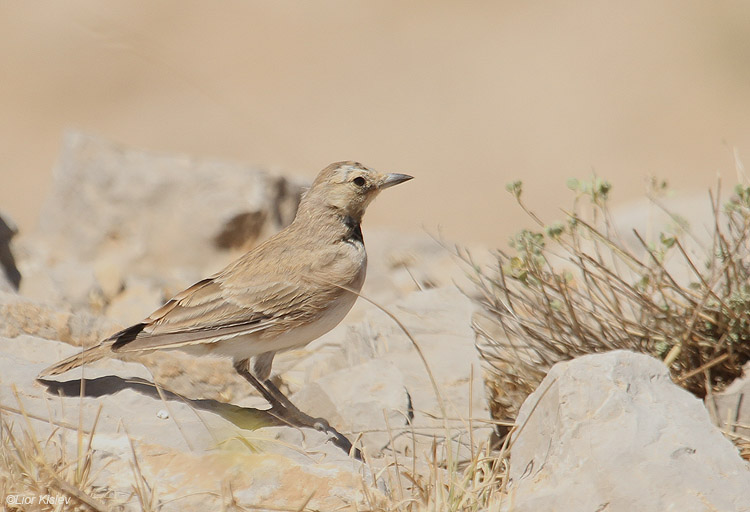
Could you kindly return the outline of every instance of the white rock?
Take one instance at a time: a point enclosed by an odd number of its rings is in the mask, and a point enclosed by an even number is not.
[[[410,403],[408,393],[401,372],[391,363],[377,358],[368,362],[334,372],[309,384],[291,398],[295,405],[314,417],[323,417],[340,432],[348,432],[351,439],[362,433],[362,444],[368,448],[368,454],[378,455],[390,441],[389,428],[396,428],[395,435],[399,435],[407,421]]]
[[[123,291],[120,294],[113,298],[106,310],[106,316],[124,325],[129,325],[141,320],[160,307],[165,301],[160,291],[149,285],[149,280],[134,278],[128,279]]]
[[[13,338],[23,334],[27,334],[50,340],[60,340],[78,346],[84,345],[89,346],[119,330],[121,326],[105,318],[85,313],[74,314],[66,310],[60,310],[49,304],[31,300],[21,295],[0,292],[0,336]],[[60,347],[68,346],[59,342]]]
[[[515,435],[511,453],[511,509],[516,512],[533,511],[680,511],[750,511],[750,471],[734,447],[711,423],[707,412],[700,401],[671,382],[666,367],[655,358],[623,351],[586,356],[554,366],[537,390],[523,404],[517,420],[524,427]]]
[[[93,271],[96,280],[103,295],[106,300],[111,302],[116,296],[120,294],[125,286],[124,265],[120,262],[115,261],[111,259],[100,259],[95,262]]]

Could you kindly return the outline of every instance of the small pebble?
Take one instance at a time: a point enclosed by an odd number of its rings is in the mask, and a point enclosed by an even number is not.
[[[156,415],[160,419],[167,419],[169,418],[169,414],[167,410],[161,409],[163,410],[159,410]]]

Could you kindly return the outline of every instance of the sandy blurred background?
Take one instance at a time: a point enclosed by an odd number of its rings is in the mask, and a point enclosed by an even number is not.
[[[418,179],[383,195],[369,211],[365,224],[411,230],[443,228],[446,237],[460,242],[504,246],[507,236],[525,222],[503,185],[514,179],[524,179],[528,204],[550,220],[559,216],[558,208],[570,204],[564,179],[596,172],[614,182],[616,204],[641,196],[647,175],[665,177],[682,193],[702,191],[714,184],[719,171],[727,183],[736,181],[734,150],[750,166],[750,2],[633,1],[629,2],[567,1],[531,2],[363,1],[189,1],[181,0],[28,2],[1,0],[0,9],[0,207],[24,229],[31,229],[48,188],[63,129],[72,125],[136,147],[240,161],[312,177],[328,162],[354,158],[377,169],[411,173]]]

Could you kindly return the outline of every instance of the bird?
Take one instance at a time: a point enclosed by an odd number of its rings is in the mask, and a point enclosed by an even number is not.
[[[40,372],[39,379],[63,373],[87,363],[104,358],[176,349],[198,356],[211,355],[231,358],[235,370],[254,386],[283,419],[320,429],[330,428],[322,418],[311,418],[300,411],[280,392],[270,379],[273,360],[276,353],[305,346],[338,325],[354,305],[365,280],[367,259],[361,225],[365,211],[374,198],[383,190],[412,179],[409,175],[397,173],[381,173],[354,161],[332,163],[321,171],[301,199],[294,220],[285,228],[208,278],[199,281],[173,297],[145,319],[112,335],[95,346],[62,360]]]

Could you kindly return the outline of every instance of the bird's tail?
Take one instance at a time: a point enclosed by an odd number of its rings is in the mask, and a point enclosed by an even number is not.
[[[60,374],[85,364],[99,360],[112,354],[112,342],[104,342],[83,351],[56,363],[40,372],[37,378],[41,378]]]

